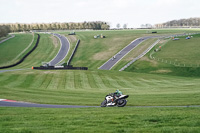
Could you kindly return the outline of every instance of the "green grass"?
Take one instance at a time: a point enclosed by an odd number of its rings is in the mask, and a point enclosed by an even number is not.
[[[11,108],[1,107],[0,112],[0,132],[4,132],[9,133],[17,132],[28,133],[26,132],[41,133],[46,132],[50,133],[61,132],[71,132],[69,133],[78,132],[90,133],[97,132],[101,133],[103,132],[118,133],[129,132],[127,133],[140,132],[153,132],[176,133],[180,133],[184,132],[191,133],[198,133],[200,130],[200,121],[199,108],[127,108],[86,108],[64,109],[56,109],[34,108]]]
[[[19,55],[31,42],[33,38],[33,35],[31,34],[15,34],[15,37],[11,39],[7,40],[7,41],[0,44],[0,66],[11,65],[11,64],[16,62],[20,59],[21,55],[19,58],[15,59],[15,57]],[[24,52],[26,53],[29,51]]]
[[[173,62],[177,63],[175,64],[180,64],[183,66],[184,63],[187,66],[191,65],[189,64],[196,65],[200,65],[200,55],[199,51],[200,47],[199,40],[200,42],[200,34],[192,36],[194,37],[188,40],[185,39],[186,36],[180,37],[179,36],[180,40],[175,41],[171,40],[165,45],[163,46],[161,51],[157,52],[151,56],[162,59],[167,60]],[[170,55],[171,56],[166,56],[166,55]]]

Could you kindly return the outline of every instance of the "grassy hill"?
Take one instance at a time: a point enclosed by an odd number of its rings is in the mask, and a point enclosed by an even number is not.
[[[198,76],[199,78],[200,72],[199,51],[200,47],[199,43],[200,39],[200,35],[199,34],[195,35],[191,35],[194,37],[188,40],[184,39],[188,36],[184,36],[180,37],[179,36],[180,40],[173,41],[171,38],[167,39],[162,39],[148,54],[125,70],[131,72],[155,73],[160,74],[187,76],[191,77],[192,76]],[[161,51],[155,52],[154,53],[154,49],[159,49],[160,45],[161,47]]]
[[[47,71],[33,70],[29,69],[18,71],[0,73],[0,98],[37,103],[72,105],[99,105],[104,99],[105,95],[119,89],[125,94],[129,94],[128,102],[127,106],[137,106],[186,105],[200,105],[199,98],[200,100],[200,78],[189,75],[180,75],[183,69],[195,69],[193,73],[197,72],[195,67],[184,67],[176,66],[151,59],[149,54],[136,62],[123,72],[119,72],[118,69],[140,53],[140,52],[156,40],[151,39],[139,45],[136,49],[132,51],[110,71],[96,69],[100,66],[116,53],[136,38],[143,36],[155,35],[147,33],[147,30],[118,30],[116,31],[76,31],[76,38],[70,38],[67,34],[70,32],[58,32],[67,36],[74,46],[77,38],[82,40],[78,49],[72,62],[73,66],[84,66],[89,67],[89,71],[69,70]],[[67,109],[21,108],[14,108],[0,107],[0,132],[121,132],[198,132],[200,129],[199,112],[199,108],[161,108],[137,108],[133,107],[117,108],[89,108]],[[59,49],[59,41],[50,35],[41,34],[41,40],[36,50],[21,64],[13,68],[31,68],[31,66],[39,66],[44,61],[50,61],[57,53]],[[163,40],[161,44],[157,44],[156,48],[163,43],[162,50],[152,55],[153,57],[171,58],[171,56],[166,56],[173,47],[174,51],[180,50],[179,46],[186,47],[190,44],[183,44],[183,43],[191,41],[197,42],[198,37],[195,37],[190,40],[186,40],[182,38],[178,41]],[[186,29],[170,30],[158,30],[158,35],[197,32],[197,30]],[[104,39],[94,39],[93,36],[102,34],[107,37]],[[198,52],[194,53],[189,52],[198,60]],[[181,54],[174,55],[172,59],[182,56],[183,51]],[[185,71],[189,74],[189,71]]]
[[[33,38],[33,35],[29,33],[30,34],[15,34],[15,37],[7,41],[0,44],[0,66],[11,65],[11,64],[16,62],[20,59],[21,59],[22,56],[18,56],[20,57],[16,58],[20,53],[22,53],[24,49],[28,47],[31,42]],[[29,50],[25,51],[24,52],[25,53],[29,52],[27,51]],[[34,45],[33,43],[32,47]]]

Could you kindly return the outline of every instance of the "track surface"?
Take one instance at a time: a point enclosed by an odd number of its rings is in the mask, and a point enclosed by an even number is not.
[[[55,58],[50,61],[49,64],[50,66],[54,66],[64,59],[66,56],[69,50],[70,46],[69,42],[66,37],[62,36],[64,35],[54,34],[54,36],[58,37],[61,43],[61,47],[58,53]]]
[[[56,105],[42,104],[28,103],[22,102],[10,101],[12,102],[8,101],[0,101],[0,107],[33,107],[48,108],[79,108],[94,107],[100,107],[98,106],[86,106],[70,105]]]
[[[127,54],[138,45],[142,42],[148,39],[153,38],[158,38],[161,36],[148,36],[146,37],[142,37],[137,39],[133,41],[127,46],[124,48],[118,53],[111,58],[105,63],[100,67],[98,68],[104,70],[109,70],[118,62]]]
[[[0,107],[33,107],[48,108],[81,108],[96,107],[101,107],[99,106],[86,106],[70,105],[57,105],[41,104],[36,104],[32,103],[20,102],[9,100],[3,100],[5,101],[0,101]],[[169,108],[176,107],[181,107],[185,108],[192,107],[200,107],[200,105],[188,105],[186,106],[125,106],[127,107],[142,108],[166,108],[171,107]]]

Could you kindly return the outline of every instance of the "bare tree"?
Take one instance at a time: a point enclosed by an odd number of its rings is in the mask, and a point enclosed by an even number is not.
[[[125,29],[127,29],[127,24],[124,24],[123,27]]]
[[[118,23],[116,26],[118,29],[122,26]]]

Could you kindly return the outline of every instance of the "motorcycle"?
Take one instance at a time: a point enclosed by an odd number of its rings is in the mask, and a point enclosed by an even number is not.
[[[130,96],[128,95],[124,95],[122,94],[118,96],[115,96],[115,95],[111,93],[112,94],[106,95],[105,100],[101,103],[101,107],[114,107],[112,106],[124,107],[127,103],[126,97],[127,98]]]

